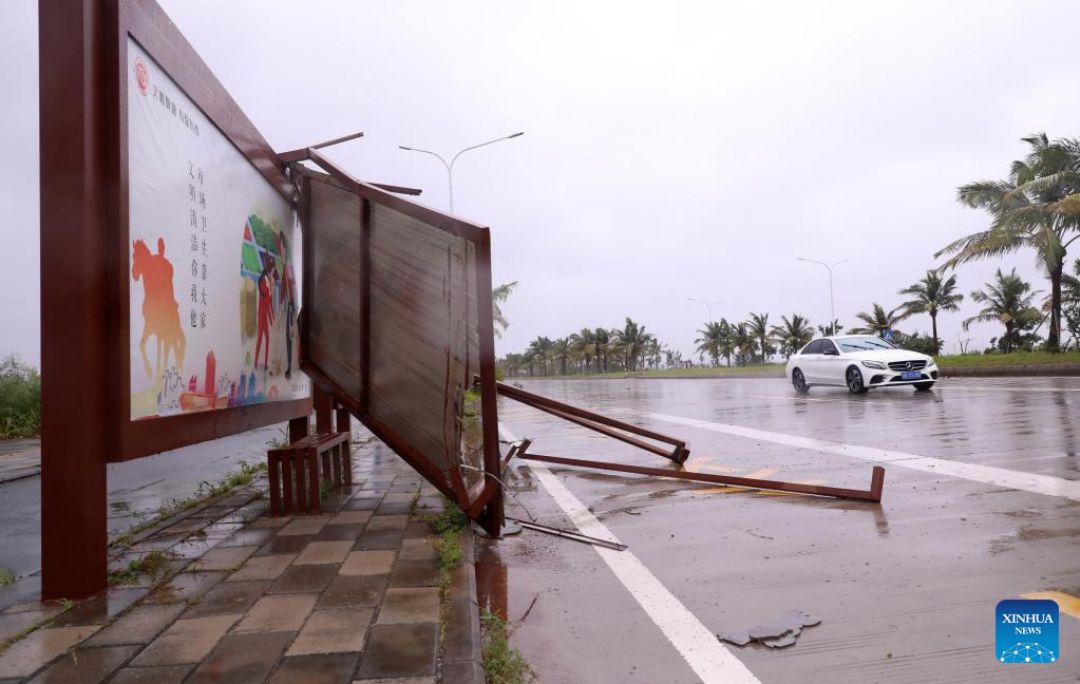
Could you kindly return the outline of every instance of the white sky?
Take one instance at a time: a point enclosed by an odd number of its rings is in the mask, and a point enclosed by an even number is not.
[[[1019,137],[1043,129],[1053,137],[1080,135],[1080,54],[1074,48],[1080,5],[1065,2],[751,3],[550,3],[287,2],[163,0],[167,12],[274,147],[281,151],[362,129],[368,137],[330,150],[329,154],[364,179],[422,187],[424,204],[446,208],[445,171],[433,157],[397,150],[399,143],[446,153],[522,129],[526,136],[463,155],[455,170],[456,213],[492,227],[496,283],[517,279],[521,286],[504,309],[511,323],[498,352],[519,351],[536,335],[562,336],[586,326],[619,326],[627,314],[687,355],[707,312],[688,297],[717,301],[713,315],[741,321],[751,312],[808,315],[815,325],[829,318],[826,271],[794,259],[852,260],[837,269],[837,315],[847,327],[876,301],[891,309],[902,301],[897,293],[933,265],[932,253],[956,237],[985,227],[986,217],[955,203],[955,187],[970,180],[1001,177],[1025,149]],[[0,36],[0,146],[8,155],[0,170],[0,191],[8,211],[0,254],[0,355],[14,351],[35,364],[39,358],[36,2],[4,0]],[[1016,265],[1043,290],[1047,284],[1029,254],[960,268],[958,280],[965,295],[989,279],[995,267]],[[939,326],[948,351],[955,351],[961,320],[978,308],[968,300],[960,314],[944,314]],[[982,347],[999,326],[972,327],[973,347]],[[929,331],[928,316],[901,327]]]

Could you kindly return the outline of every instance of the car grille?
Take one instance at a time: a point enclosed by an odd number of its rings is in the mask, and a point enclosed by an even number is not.
[[[922,370],[926,365],[926,360],[913,360],[911,361],[903,361],[889,362],[888,366],[892,370],[896,371],[915,370]]]

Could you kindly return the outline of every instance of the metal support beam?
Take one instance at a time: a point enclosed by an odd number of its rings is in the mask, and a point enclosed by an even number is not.
[[[884,478],[884,467],[874,465],[870,489],[862,490],[741,477],[692,472],[553,456],[523,453],[519,450],[515,457],[520,459],[564,465],[670,478],[772,491],[778,491],[877,502],[881,500]]]
[[[689,449],[684,441],[631,424],[567,404],[500,382],[495,385],[500,395],[598,432],[670,459],[679,464],[684,463],[689,455]],[[655,441],[670,444],[674,447],[670,452],[621,433],[629,433]],[[606,429],[602,426],[615,429]]]

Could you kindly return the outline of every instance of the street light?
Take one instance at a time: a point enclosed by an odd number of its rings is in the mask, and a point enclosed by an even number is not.
[[[465,148],[456,153],[449,163],[440,155],[432,151],[426,150],[400,145],[399,148],[406,151],[413,151],[428,154],[433,156],[440,160],[448,172],[449,202],[450,213],[454,212],[453,195],[453,180],[452,175],[454,163],[465,152],[506,140],[518,137],[524,135],[523,130],[510,135],[502,137]]]
[[[831,264],[811,259],[801,257],[797,257],[797,260],[821,265],[827,269],[829,278],[830,310],[831,316],[828,326],[834,336],[837,332],[833,327],[836,320],[833,285],[833,268],[849,261],[849,259],[845,259]]]
[[[708,315],[709,319],[706,323],[711,323],[715,321],[714,320],[712,314],[712,306],[721,302],[701,300],[691,297],[687,300],[701,304],[707,307]]]

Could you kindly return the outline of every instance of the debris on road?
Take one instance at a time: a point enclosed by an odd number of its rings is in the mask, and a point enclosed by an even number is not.
[[[718,639],[736,646],[743,647],[755,641],[770,648],[784,648],[794,644],[803,629],[820,624],[821,619],[804,611],[798,610],[792,610],[766,623],[748,628],[738,628],[726,630],[717,634]]]

